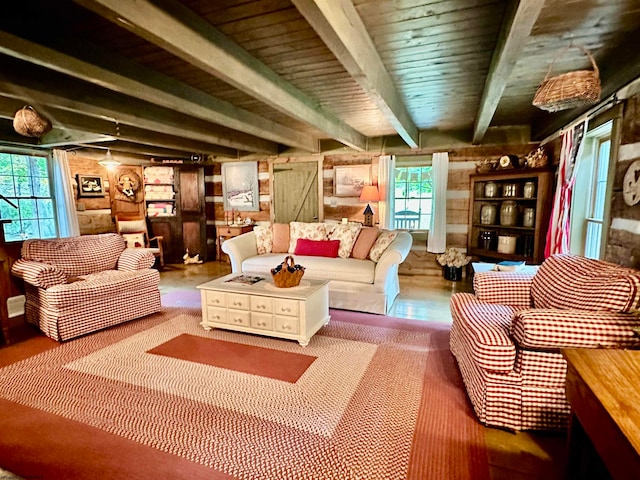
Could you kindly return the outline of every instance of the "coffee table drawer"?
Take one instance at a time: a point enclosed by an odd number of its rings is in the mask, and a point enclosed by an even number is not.
[[[275,331],[281,332],[287,334],[293,334],[295,335],[299,333],[299,319],[295,317],[279,316],[275,316]]]
[[[249,327],[251,323],[250,321],[251,315],[250,311],[238,310],[233,310],[229,309],[227,312],[227,320],[225,323],[235,326],[244,326]]]
[[[274,312],[276,315],[295,316],[299,316],[299,302],[296,300],[290,300],[286,299],[276,298],[275,301],[275,308]]]
[[[251,315],[251,327],[263,330],[273,330],[273,315],[269,314],[260,313],[252,312]]]
[[[224,292],[212,291],[205,291],[205,302],[207,306],[218,307],[226,307],[226,295]]]
[[[250,310],[250,296],[246,295],[231,293],[227,293],[227,307],[231,309],[240,310]]]
[[[207,313],[207,323],[227,323],[227,311],[223,308],[207,307],[206,311]]]
[[[273,298],[269,297],[259,296],[251,296],[250,301],[251,311],[261,313],[273,313]]]

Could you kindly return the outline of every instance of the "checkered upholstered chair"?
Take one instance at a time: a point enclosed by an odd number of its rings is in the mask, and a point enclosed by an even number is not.
[[[117,233],[104,234],[45,240],[27,240],[22,244],[21,258],[12,265],[12,273],[24,280],[26,300],[25,312],[27,321],[39,327],[46,336],[58,341],[63,341],[160,311],[159,272],[152,267],[156,259],[149,250],[126,248],[124,239]]]
[[[163,249],[162,242],[164,237],[160,236],[155,236],[150,238],[145,216],[131,216],[115,215],[115,222],[117,231],[125,240],[127,248],[145,248],[152,252],[154,256],[158,259],[161,267],[164,266]]]
[[[561,354],[561,348],[624,348],[638,346],[638,338],[632,329],[640,326],[640,271],[605,262],[572,255],[557,255],[546,259],[535,274],[495,272],[479,273],[474,276],[474,294],[457,293],[452,296],[450,305],[453,321],[450,337],[450,348],[458,363],[469,398],[480,421],[486,425],[518,430],[561,430],[567,428],[570,410],[565,394],[566,363]]]

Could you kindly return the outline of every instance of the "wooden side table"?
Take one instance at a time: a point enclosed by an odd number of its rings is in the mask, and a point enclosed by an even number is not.
[[[252,231],[254,227],[253,225],[230,225],[226,226],[222,226],[218,227],[217,240],[217,258],[219,261],[223,261],[223,252],[221,248],[223,242],[227,239],[235,237],[248,232]]]
[[[566,390],[568,399],[573,411],[569,445],[569,452],[566,479],[596,478],[601,479],[640,479],[640,387],[638,381],[640,377],[640,351],[616,349],[567,349],[562,352],[568,363]]]

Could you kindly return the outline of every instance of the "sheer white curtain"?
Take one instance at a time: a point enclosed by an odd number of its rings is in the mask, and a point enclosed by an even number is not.
[[[68,237],[80,235],[79,225],[76,211],[70,170],[66,151],[55,149],[53,152],[53,188],[54,193],[59,234],[60,237]]]
[[[395,200],[394,202],[395,178],[394,172],[395,168],[395,156],[384,155],[379,157],[378,186],[380,201],[378,204],[379,224],[380,228],[391,230],[395,229],[394,220]]]
[[[427,244],[427,251],[433,253],[441,253],[445,251],[446,247],[446,218],[447,196],[448,168],[449,159],[448,152],[435,152],[432,158],[432,181],[433,185],[431,218]]]

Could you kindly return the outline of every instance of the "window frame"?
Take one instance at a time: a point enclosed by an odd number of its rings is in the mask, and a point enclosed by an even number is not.
[[[13,148],[2,145],[0,149],[0,154],[31,157],[44,159],[47,172],[48,196],[34,195],[33,184],[32,180],[46,178],[33,175],[33,170],[29,172],[31,192],[30,196],[19,195],[19,192],[14,190],[13,195],[5,195],[5,192],[1,192],[6,199],[23,208],[14,210],[9,204],[0,199],[3,204],[2,208],[10,213],[8,217],[2,216],[5,220],[12,220],[4,225],[5,242],[16,242],[38,238],[59,238],[59,228],[57,214],[56,188],[53,169],[52,154],[48,151],[18,148]],[[21,234],[14,233],[13,228],[18,223],[21,232],[25,232],[22,226],[24,221],[35,221],[37,225],[37,235]],[[26,209],[24,205],[26,200],[35,200],[36,214],[35,218],[24,218],[23,213]],[[38,202],[42,200],[50,202],[50,208],[51,216],[40,214]],[[49,220],[53,233],[48,235],[43,230],[42,220]],[[12,170],[13,186],[16,187],[16,177],[21,177]],[[14,159],[10,158],[13,166]]]
[[[406,197],[396,197],[395,194],[398,184],[395,180],[398,169],[404,168],[427,167],[432,168],[432,155],[416,155],[414,156],[396,156],[396,159],[394,173],[394,203],[395,207],[394,212],[394,225],[395,229],[426,234],[429,230],[429,225],[425,228],[413,228],[408,229],[404,228],[398,228],[395,216],[395,212],[407,210],[404,208],[400,209],[398,206],[399,202],[406,204]],[[427,223],[430,223],[430,218],[432,213],[431,210],[426,214],[419,211],[418,214],[427,218]],[[415,200],[422,201],[429,198],[433,201],[433,184],[432,182],[431,197],[420,197]],[[418,226],[420,227],[420,218],[418,221]]]

